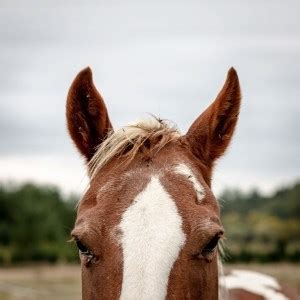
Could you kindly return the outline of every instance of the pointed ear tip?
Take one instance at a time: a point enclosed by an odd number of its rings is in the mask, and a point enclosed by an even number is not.
[[[72,91],[80,89],[83,86],[88,86],[93,85],[93,80],[92,71],[90,67],[86,67],[79,72],[73,80],[73,81],[69,90],[69,94]]]
[[[235,68],[233,67],[231,67],[228,71],[228,75],[233,75],[237,76],[237,72]]]
[[[85,79],[92,80],[92,74],[93,76],[91,68],[88,65],[87,67],[81,70],[76,77],[77,80],[81,80]]]
[[[74,98],[74,93],[75,93],[83,87],[93,85],[93,80],[92,71],[90,67],[88,66],[80,71],[73,80],[68,92],[67,100],[68,102],[72,102]]]
[[[237,72],[234,67],[231,67],[228,72],[227,77],[230,79],[234,79],[232,78],[238,79],[238,76]]]

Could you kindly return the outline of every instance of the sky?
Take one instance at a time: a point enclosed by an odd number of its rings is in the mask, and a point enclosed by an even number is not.
[[[255,187],[268,194],[278,187],[300,180],[300,20],[299,16],[300,4],[299,0],[254,0],[198,1],[157,0],[99,1],[55,0],[33,1],[1,0],[0,8],[0,181],[33,181],[58,185],[65,192],[81,192],[86,188],[87,180],[84,162],[73,145],[66,130],[65,109],[66,94],[73,79],[82,68],[90,66],[93,71],[95,84],[105,99],[114,128],[145,117],[150,113],[174,121],[184,134],[195,119],[215,98],[222,86],[229,68],[234,65],[239,75],[243,96],[241,113],[235,136],[227,153],[217,164],[213,181],[213,190],[219,192],[228,187],[250,190]]]

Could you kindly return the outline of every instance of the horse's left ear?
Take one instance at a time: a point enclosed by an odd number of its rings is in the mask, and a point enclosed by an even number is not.
[[[185,137],[194,154],[205,164],[210,167],[212,166],[213,162],[223,154],[229,145],[231,139],[238,119],[241,99],[241,95],[238,76],[235,70],[232,67],[228,72],[226,81],[222,89],[213,103],[197,118],[188,131]]]
[[[97,90],[93,83],[92,72],[89,67],[79,73],[74,80],[69,90],[66,107],[66,112],[68,129],[72,139],[81,153],[86,159],[88,161],[92,158],[96,150],[96,149],[107,136],[112,127],[105,104],[100,94]]]

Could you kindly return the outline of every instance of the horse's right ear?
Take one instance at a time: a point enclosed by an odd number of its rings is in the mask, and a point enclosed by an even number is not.
[[[92,158],[97,148],[112,129],[112,126],[102,97],[93,84],[92,73],[91,69],[87,67],[78,74],[74,80],[68,92],[66,108],[67,126],[72,139],[81,153],[86,159],[88,161]]]

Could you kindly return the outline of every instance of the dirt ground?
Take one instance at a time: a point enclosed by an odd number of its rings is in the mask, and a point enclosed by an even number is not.
[[[80,267],[76,265],[65,265],[51,266],[46,265],[42,266],[33,266],[6,268],[0,268],[0,300],[36,300],[40,299],[47,300],[67,300],[72,299],[77,300],[81,299]]]
[[[48,300],[77,300],[81,299],[80,266],[74,265],[62,265],[52,266],[45,265],[41,266],[30,266],[7,268],[0,268],[0,300],[35,300],[39,299]],[[287,285],[295,290],[300,294],[300,264],[271,264],[261,265],[255,264],[243,265],[240,264],[236,265],[225,265],[225,273],[232,269],[246,269],[259,271],[274,276],[282,283]]]

